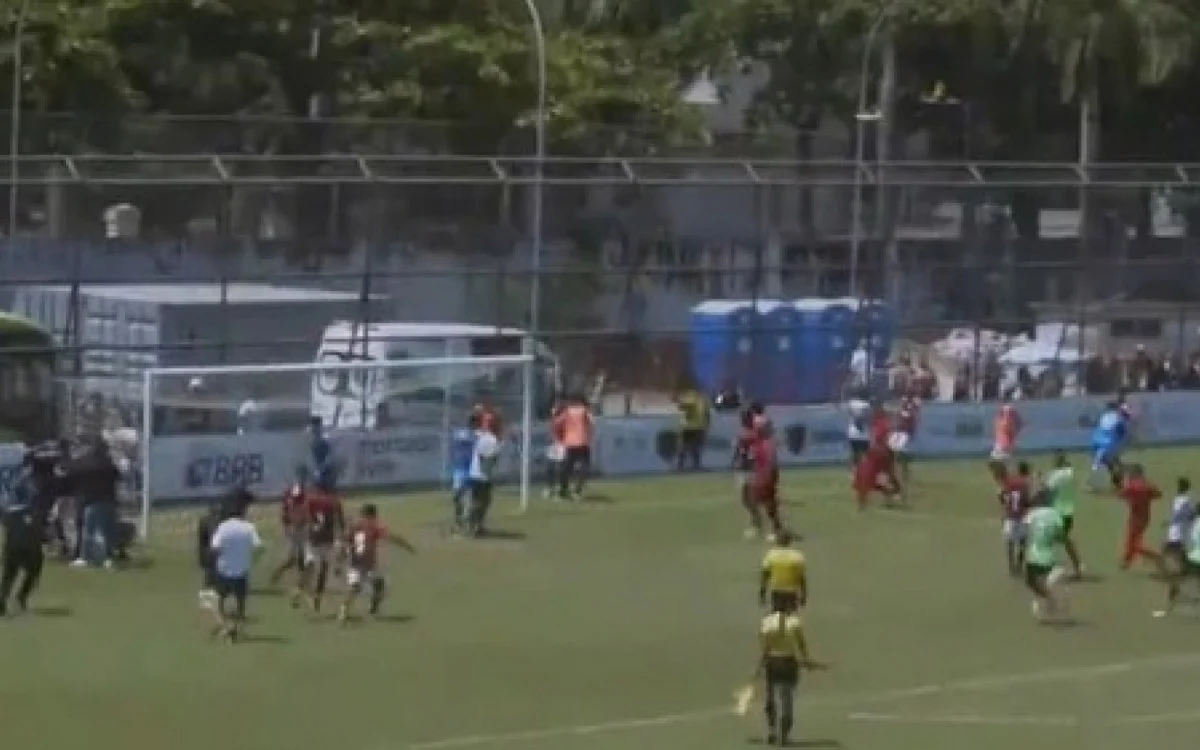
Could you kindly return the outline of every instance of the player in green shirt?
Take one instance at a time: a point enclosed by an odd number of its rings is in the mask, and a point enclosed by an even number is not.
[[[1156,618],[1166,617],[1174,608],[1184,583],[1191,579],[1200,588],[1200,521],[1197,517],[1195,507],[1186,491],[1191,488],[1188,479],[1180,479],[1181,494],[1175,499],[1175,516],[1172,522],[1179,523],[1178,518],[1185,518],[1189,525],[1186,531],[1170,529],[1171,536],[1177,538],[1177,534],[1183,537],[1183,543],[1173,542],[1178,546],[1183,546],[1179,561],[1181,568],[1168,574],[1168,592],[1166,608],[1153,612]]]
[[[1058,548],[1064,541],[1064,518],[1051,504],[1049,493],[1039,491],[1032,500],[1032,507],[1025,517],[1024,524],[1026,531],[1025,564],[1025,583],[1035,597],[1031,609],[1037,619],[1044,620],[1049,614],[1065,612],[1065,601],[1058,587],[1066,572],[1058,566]]]
[[[1072,575],[1077,580],[1083,576],[1083,567],[1079,553],[1072,534],[1077,504],[1077,495],[1074,471],[1065,453],[1060,451],[1054,455],[1053,468],[1045,478],[1045,486],[1050,494],[1053,507],[1057,510],[1063,521],[1063,538],[1062,543],[1072,567]]]

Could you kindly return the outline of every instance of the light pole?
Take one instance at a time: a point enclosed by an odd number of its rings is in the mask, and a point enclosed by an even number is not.
[[[855,116],[855,162],[854,191],[851,208],[850,261],[849,283],[851,295],[858,298],[862,295],[858,279],[861,248],[863,170],[865,166],[866,123],[880,120],[883,114],[876,110],[868,110],[868,98],[870,67],[875,45],[881,30],[891,17],[894,5],[887,5],[880,11],[869,29],[865,39],[861,62],[858,98]]]
[[[532,185],[530,282],[529,301],[529,334],[526,347],[526,354],[535,354],[540,322],[541,278],[543,242],[543,210],[544,166],[546,155],[547,82],[546,39],[542,17],[535,0],[524,0],[533,30],[537,68],[537,98],[534,116],[534,172]],[[536,362],[523,365],[523,391],[520,447],[522,458],[520,465],[520,493],[522,510],[527,506],[531,490],[530,466],[532,461],[533,404],[535,385],[534,373]]]
[[[17,230],[16,223],[19,205],[19,168],[21,121],[21,107],[23,90],[23,53],[25,29],[29,8],[29,0],[23,0],[18,7],[14,30],[10,110],[9,167],[9,188],[8,195],[7,230],[10,238],[14,238]]]

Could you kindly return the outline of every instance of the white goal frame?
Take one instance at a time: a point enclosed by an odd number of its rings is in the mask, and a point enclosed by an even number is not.
[[[347,362],[301,362],[269,364],[149,367],[142,371],[141,399],[141,423],[139,439],[141,481],[139,530],[143,539],[148,538],[154,502],[150,469],[155,403],[155,387],[160,379],[275,373],[320,373],[371,370],[385,370],[462,365],[520,366],[522,370],[519,473],[519,510],[524,513],[528,508],[531,492],[531,473],[534,420],[533,408],[536,358],[532,352],[534,343],[527,338],[522,345],[525,353],[514,355],[439,357],[387,361],[367,360]]]

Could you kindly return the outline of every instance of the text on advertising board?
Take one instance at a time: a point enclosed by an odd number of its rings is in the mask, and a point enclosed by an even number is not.
[[[266,460],[261,452],[247,453],[219,454],[199,456],[186,464],[184,484],[190,489],[227,488],[239,485],[251,486],[260,483],[264,480]]]

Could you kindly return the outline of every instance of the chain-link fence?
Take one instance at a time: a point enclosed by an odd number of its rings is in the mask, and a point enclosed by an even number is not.
[[[688,383],[776,401],[827,401],[842,395],[848,378],[920,390],[931,398],[988,398],[1199,385],[1191,353],[1200,346],[1200,304],[1193,250],[1197,228],[1194,191],[1200,165],[1096,165],[992,163],[869,163],[708,158],[548,159],[539,166],[530,157],[352,156],[209,156],[27,156],[8,164],[9,236],[0,247],[0,305],[52,330],[71,392],[72,416],[114,425],[134,423],[137,415],[105,413],[131,408],[140,395],[140,371],[149,366],[317,361],[334,321],[474,324],[472,339],[515,339],[530,324],[529,293],[536,277],[541,287],[538,334],[570,389],[595,393],[607,413],[672,411],[672,395]],[[307,410],[310,388],[299,378],[242,384],[244,393],[205,395],[228,406],[267,391],[298,414]],[[536,265],[530,205],[539,188],[547,205]],[[193,404],[202,398],[181,384],[174,397]],[[857,198],[862,219],[856,232],[850,224]],[[727,315],[724,331],[715,335],[710,321]]]

